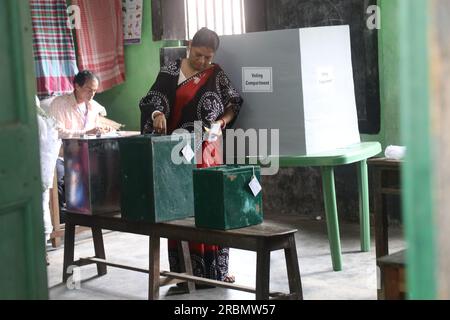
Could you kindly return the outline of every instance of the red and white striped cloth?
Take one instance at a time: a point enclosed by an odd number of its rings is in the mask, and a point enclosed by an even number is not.
[[[81,28],[76,30],[76,35],[78,58],[78,66],[80,70],[89,70],[93,72],[100,78],[100,82],[98,92],[104,91],[125,81],[125,71],[124,52],[123,35],[122,4],[122,0],[72,0],[72,4],[76,5],[80,8],[81,22]]]
[[[72,80],[78,71],[76,63],[75,52],[71,30],[67,25],[68,18],[67,13],[66,0],[31,0],[30,3],[33,31],[33,43],[35,66],[35,70],[37,85],[37,93],[40,98],[65,94],[73,91]]]

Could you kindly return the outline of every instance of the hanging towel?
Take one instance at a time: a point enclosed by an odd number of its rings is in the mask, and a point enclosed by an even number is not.
[[[72,0],[72,4],[79,6],[81,18],[81,28],[76,30],[76,35],[78,59],[78,65],[81,70],[89,70],[93,72],[100,78],[100,82],[98,92],[104,91],[125,81],[124,47],[123,42],[122,0]]]
[[[77,67],[73,40],[71,30],[68,26],[67,6],[65,0],[30,0],[30,6],[32,19],[33,33],[33,44],[35,64],[35,71],[37,82],[37,93],[40,98],[68,93],[73,91],[72,80],[78,71]]]

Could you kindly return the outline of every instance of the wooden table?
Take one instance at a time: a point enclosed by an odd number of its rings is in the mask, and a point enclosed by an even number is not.
[[[375,239],[376,251],[377,267],[380,268],[380,264],[379,259],[389,255],[388,228],[388,216],[385,210],[385,195],[396,195],[400,196],[401,192],[401,172],[400,172],[402,161],[396,160],[391,160],[384,158],[375,158],[368,161],[373,174],[374,190],[373,188],[375,231]],[[378,290],[378,299],[385,299],[384,277],[384,273],[380,271],[380,282],[381,286]]]
[[[65,283],[70,275],[67,271],[74,265],[82,266],[88,264],[96,263],[99,276],[106,274],[106,265],[130,270],[149,273],[149,299],[159,299],[159,288],[162,283],[167,283],[167,279],[175,279],[187,281],[190,292],[194,290],[194,283],[198,283],[239,290],[256,294],[256,299],[282,298],[299,299],[303,298],[301,281],[294,235],[298,230],[284,227],[272,222],[266,221],[259,225],[226,231],[196,228],[193,218],[161,223],[132,222],[121,219],[119,214],[114,216],[88,215],[66,212],[66,219],[63,276],[63,280]],[[256,277],[256,289],[239,285],[193,276],[188,245],[186,241],[200,242],[253,251],[257,252]],[[133,267],[107,262],[103,244],[102,229],[145,235],[150,236],[149,265],[149,270],[144,270]],[[269,291],[270,275],[270,252],[284,248],[290,294],[285,294]],[[182,245],[181,263],[184,267],[183,273],[160,271],[160,238],[168,238],[181,241]],[[95,257],[81,259],[74,262],[75,234],[75,227],[78,225],[92,228],[95,253]],[[160,276],[166,277],[161,280]]]
[[[384,209],[384,197],[387,195],[400,195],[401,191],[400,170],[402,161],[394,160],[389,160],[385,158],[373,158],[368,161],[369,164],[373,173],[374,189],[373,188],[374,198],[374,208],[375,230],[376,258],[379,258],[389,254],[388,241],[388,216]]]
[[[361,251],[366,252],[370,251],[370,230],[369,197],[367,159],[377,155],[382,151],[380,143],[376,142],[363,142],[348,147],[312,155],[304,156],[279,156],[280,167],[320,167],[321,173],[327,226],[333,269],[335,271],[342,271],[342,260],[337,208],[334,175],[334,167],[339,166],[357,163],[357,168],[358,184],[360,204],[360,231]],[[250,162],[255,158],[250,157],[246,160]],[[264,164],[269,159],[264,159]]]

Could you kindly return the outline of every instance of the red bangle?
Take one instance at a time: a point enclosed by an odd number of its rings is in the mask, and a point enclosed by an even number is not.
[[[221,119],[218,119],[223,122],[223,125],[221,125],[221,129],[224,129],[226,127],[226,123],[225,120]]]

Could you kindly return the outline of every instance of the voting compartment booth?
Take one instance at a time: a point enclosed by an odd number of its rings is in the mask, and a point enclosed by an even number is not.
[[[279,151],[275,152],[273,146],[269,146],[269,155],[309,155],[331,150],[360,142],[353,77],[349,26],[323,27],[270,31],[220,37],[221,42],[214,61],[222,66],[234,85],[243,96],[244,102],[234,129],[279,129]]]

